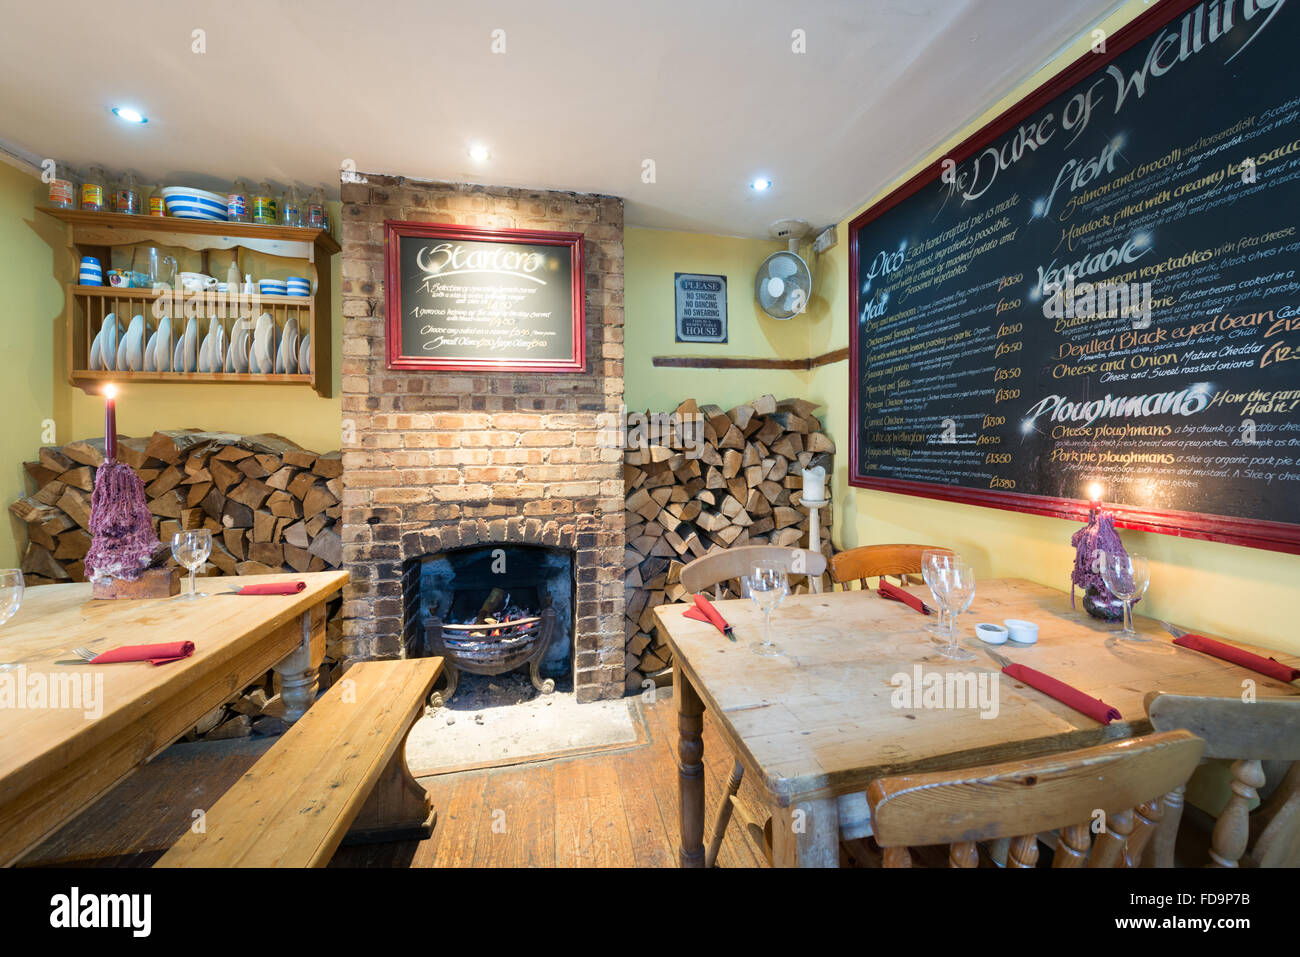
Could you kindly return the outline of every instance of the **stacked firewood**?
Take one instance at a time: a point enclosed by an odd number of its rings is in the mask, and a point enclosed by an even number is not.
[[[159,538],[168,544],[176,531],[206,528],[212,532],[213,546],[207,565],[199,574],[251,574],[318,571],[341,567],[341,535],[342,461],[339,451],[318,455],[280,436],[180,430],[155,432],[150,438],[118,438],[117,459],[131,466],[142,479]],[[83,561],[90,544],[89,517],[95,471],[105,458],[102,438],[40,449],[37,461],[23,463],[35,491],[12,504],[9,511],[26,525],[28,540],[21,566],[29,585],[85,580]]]
[[[769,394],[727,411],[689,399],[657,423],[638,414],[629,416],[625,457],[626,525],[626,662],[628,690],[639,690],[646,676],[662,683],[671,667],[671,654],[654,627],[653,610],[659,603],[690,598],[678,579],[683,565],[717,550],[755,544],[808,547],[808,510],[802,507],[802,469],[822,464],[830,474],[834,445],[813,414],[818,405],[798,398],[779,401]],[[821,550],[830,556],[830,507],[819,510]]]

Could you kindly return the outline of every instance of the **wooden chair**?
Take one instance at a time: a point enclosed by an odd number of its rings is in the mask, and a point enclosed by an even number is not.
[[[1205,759],[1231,759],[1232,794],[1215,822],[1211,839],[1210,866],[1232,868],[1242,865],[1260,867],[1300,866],[1300,697],[1268,697],[1248,702],[1237,698],[1203,697],[1153,692],[1146,696],[1145,705],[1155,731],[1184,728],[1205,740]],[[1183,805],[1184,789],[1179,788],[1165,798],[1170,810],[1149,849],[1146,863],[1156,866],[1174,866],[1174,846]],[[1293,761],[1272,794],[1252,815],[1248,808],[1266,781],[1262,761]],[[1250,842],[1252,830],[1256,835],[1252,846]]]
[[[943,546],[908,544],[883,544],[858,547],[834,554],[831,559],[831,574],[832,582],[840,585],[843,590],[848,590],[851,582],[858,581],[863,589],[869,588],[867,579],[888,576],[896,576],[905,584],[909,583],[907,576],[918,576],[921,572],[921,556],[924,551],[933,549],[951,551]]]
[[[1161,796],[1184,784],[1199,762],[1205,743],[1189,731],[1177,730],[1061,754],[956,771],[904,775],[877,779],[866,792],[876,841],[884,850],[884,867],[911,867],[910,847],[949,843],[949,867],[978,867],[977,842],[1011,837],[1006,867],[1037,867],[1039,833],[1058,830],[1052,867],[1123,867],[1128,856],[1139,857],[1161,816]],[[1103,811],[1105,828],[1092,841],[1091,825],[1099,819]]]
[[[825,572],[827,565],[825,555],[810,550],[775,546],[755,545],[717,551],[692,561],[681,569],[679,581],[691,596],[749,574],[757,562],[775,562],[783,565],[790,574],[817,577]]]
[[[756,562],[779,562],[793,575],[821,576],[826,571],[826,559],[821,553],[803,549],[759,545],[741,547],[719,551],[699,558],[682,568],[679,580],[690,596],[717,586],[749,574]],[[713,867],[733,811],[739,805],[737,795],[743,779],[744,769],[740,761],[736,759],[718,814],[710,844],[706,852],[706,867]],[[750,834],[761,835],[765,829],[770,835],[770,822],[766,825],[758,825],[742,807],[741,815]],[[759,841],[759,846],[770,859],[770,840],[765,844]]]

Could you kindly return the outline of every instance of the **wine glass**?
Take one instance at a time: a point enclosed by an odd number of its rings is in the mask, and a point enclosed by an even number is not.
[[[958,644],[956,633],[956,618],[969,608],[975,595],[975,578],[973,566],[958,562],[936,569],[934,574],[937,587],[936,597],[947,613],[948,631],[948,643],[939,649],[939,653],[947,658],[960,661],[973,660],[975,655]]]
[[[742,579],[746,592],[764,614],[765,623],[763,640],[752,644],[751,649],[754,653],[765,656],[774,656],[782,654],[782,649],[771,640],[771,617],[773,612],[788,592],[789,587],[786,569],[777,563],[769,562],[760,562],[755,564],[750,575]]]
[[[1133,628],[1132,609],[1133,601],[1143,596],[1149,585],[1149,562],[1144,556],[1101,551],[1099,555],[1101,576],[1107,587],[1123,604],[1123,627],[1118,633],[1122,638],[1132,641],[1150,641]]]
[[[0,625],[2,625],[16,614],[22,602],[25,588],[24,580],[21,570],[13,568],[0,569]],[[9,670],[17,666],[10,664],[0,664],[0,671]]]
[[[926,630],[937,638],[947,635],[947,617],[934,584],[934,575],[937,570],[961,562],[960,556],[948,549],[927,549],[921,552],[921,569],[923,579],[929,588],[939,608],[938,620],[927,625]]]
[[[196,579],[197,569],[203,565],[211,551],[212,543],[210,531],[206,528],[177,532],[173,537],[171,544],[172,553],[179,564],[188,569],[190,586],[186,599],[191,600],[206,596],[197,592]]]

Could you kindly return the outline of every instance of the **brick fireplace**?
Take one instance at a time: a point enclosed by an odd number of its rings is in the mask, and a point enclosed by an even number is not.
[[[616,428],[623,399],[623,205],[616,197],[414,181],[399,177],[368,175],[342,186],[342,269],[343,563],[351,575],[342,610],[343,652],[351,660],[420,654],[417,568],[430,558],[480,546],[534,545],[572,553],[572,670],[574,691],[579,702],[620,696],[625,692],[623,449],[601,443],[601,431]],[[588,371],[581,374],[460,373],[391,371],[386,368],[383,223],[387,220],[583,233]]]

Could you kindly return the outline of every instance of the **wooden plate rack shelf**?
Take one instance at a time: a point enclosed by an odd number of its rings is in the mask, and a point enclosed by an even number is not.
[[[223,383],[311,386],[320,396],[329,397],[331,384],[331,259],[341,248],[328,230],[141,216],[43,207],[43,212],[64,223],[75,270],[83,256],[95,256],[102,263],[106,282],[114,247],[144,245],[187,249],[200,254],[202,272],[209,273],[209,252],[234,250],[237,258],[245,251],[259,256],[259,263],[271,262],[273,276],[264,275],[266,266],[248,268],[255,279],[304,274],[312,284],[312,294],[306,297],[258,295],[252,319],[269,312],[276,323],[276,344],[289,316],[296,318],[300,337],[311,334],[312,369],[310,373],[218,373],[91,370],[89,361],[90,347],[108,314],[116,314],[125,331],[134,315],[145,315],[146,339],[158,325],[153,306],[158,294],[151,290],[66,284],[67,369],[70,383],[88,392],[98,392],[104,382]],[[227,341],[239,311],[221,295],[177,292],[172,302],[186,307],[198,319],[201,335],[206,335],[211,318],[218,318],[225,328]],[[182,309],[169,308],[174,330],[182,333],[189,315]]]

